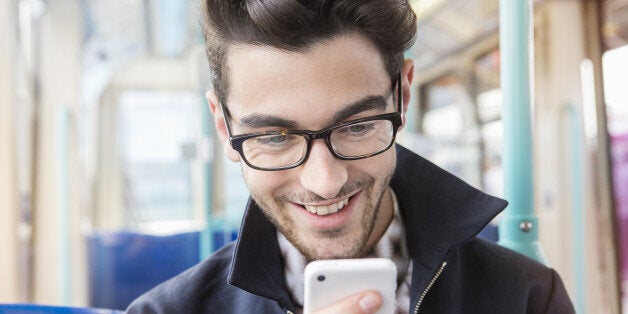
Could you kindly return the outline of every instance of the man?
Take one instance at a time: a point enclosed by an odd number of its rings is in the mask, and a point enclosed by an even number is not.
[[[411,46],[415,36],[416,18],[406,1],[394,0],[202,0],[203,26],[213,78],[213,91],[207,94],[217,131],[229,160],[242,163],[242,172],[251,196],[237,241],[218,251],[207,260],[159,286],[138,299],[127,309],[131,313],[299,313],[303,304],[303,269],[309,260],[341,258],[386,257],[394,261],[398,269],[397,312],[427,313],[572,313],[573,309],[560,278],[554,271],[523,256],[474,237],[507,203],[486,195],[400,146],[393,145],[396,132],[403,127],[413,75],[413,61],[403,59],[403,51]],[[380,296],[371,290],[347,298],[329,308],[326,313],[374,313],[381,305]]]

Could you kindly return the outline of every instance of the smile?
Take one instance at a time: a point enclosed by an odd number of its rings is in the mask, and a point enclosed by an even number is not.
[[[321,216],[335,213],[349,203],[349,198],[347,198],[337,203],[325,206],[308,205],[304,205],[304,206],[309,212],[314,213]]]
[[[355,192],[343,199],[335,203],[326,205],[313,205],[299,204],[309,212],[320,216],[324,216],[336,213],[341,209],[345,207],[349,203],[351,198],[357,194],[357,192]]]

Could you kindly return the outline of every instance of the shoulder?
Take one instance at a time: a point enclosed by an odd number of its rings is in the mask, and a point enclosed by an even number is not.
[[[532,277],[543,277],[552,271],[551,269],[540,263],[526,256],[492,242],[477,237],[458,248],[452,253],[457,255],[460,259],[471,262],[478,267],[490,267],[495,272],[506,272],[510,274],[516,274],[517,276]]]
[[[546,287],[551,287],[555,271],[548,267],[524,255],[489,241],[478,238],[474,238],[454,252],[453,255],[456,256],[459,263],[463,263],[466,268],[481,272],[489,280],[493,279],[508,284],[513,284],[518,283],[519,287],[523,284],[526,288],[531,288],[535,286]]]
[[[463,282],[465,286],[474,288],[479,292],[494,296],[500,296],[500,301],[495,301],[495,306],[500,303],[509,304],[517,304],[526,309],[528,313],[550,313],[554,312],[567,313],[573,313],[573,307],[560,277],[554,270],[526,256],[483,239],[475,238],[452,252],[451,261],[452,265],[447,265],[455,269],[459,277],[455,280]]]
[[[127,313],[202,313],[203,303],[208,297],[217,296],[226,293],[230,289],[236,289],[227,284],[227,277],[230,269],[231,259],[234,248],[234,243],[231,243],[216,252],[207,259],[178,275],[161,284],[147,292],[135,300],[127,309]]]

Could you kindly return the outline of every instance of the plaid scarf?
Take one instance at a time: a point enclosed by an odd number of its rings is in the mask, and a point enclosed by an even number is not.
[[[374,257],[387,258],[394,262],[397,268],[397,279],[398,285],[396,293],[396,313],[408,313],[410,299],[409,292],[412,275],[412,265],[405,236],[404,226],[399,213],[398,202],[395,193],[390,189],[394,206],[394,215],[392,220],[386,231],[372,250],[367,255],[368,258]],[[304,271],[306,264],[305,257],[279,232],[277,232],[278,241],[284,264],[284,278],[289,292],[293,300],[302,307],[304,299]]]

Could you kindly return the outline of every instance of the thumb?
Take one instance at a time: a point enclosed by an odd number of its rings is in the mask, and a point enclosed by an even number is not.
[[[367,291],[358,293],[341,300],[334,304],[320,311],[317,311],[316,314],[331,314],[335,313],[358,314],[368,314],[375,313],[382,305],[383,301],[379,293],[372,291]]]

